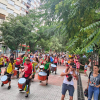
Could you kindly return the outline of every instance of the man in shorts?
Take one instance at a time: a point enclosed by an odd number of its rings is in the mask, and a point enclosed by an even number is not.
[[[77,79],[75,80],[78,80],[78,78],[77,74],[75,70],[76,70],[76,67],[74,63],[70,63],[69,68],[67,66],[65,70],[64,68],[64,70],[61,74],[61,76],[65,76],[63,81],[62,88],[62,95],[61,100],[64,100],[67,89],[69,92],[70,100],[73,100],[74,88],[74,86],[73,77]]]

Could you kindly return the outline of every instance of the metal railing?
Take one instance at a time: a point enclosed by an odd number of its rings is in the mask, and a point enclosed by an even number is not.
[[[82,83],[80,75],[79,74],[77,84],[77,88],[78,92],[77,90],[77,96],[78,100],[85,100],[84,97],[83,90]]]

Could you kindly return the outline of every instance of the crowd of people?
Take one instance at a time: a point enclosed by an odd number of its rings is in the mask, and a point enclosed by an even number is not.
[[[16,59],[15,57],[15,53],[13,52],[10,56],[9,58],[5,56],[2,53],[0,56],[0,76],[2,72],[1,67],[5,66],[5,70],[4,75],[7,75],[8,79],[8,83],[9,83],[8,89],[12,88],[11,87],[11,80],[13,76],[14,78],[14,71],[16,67],[17,69],[16,79],[17,78],[19,78],[19,76],[25,78],[26,80],[25,86],[20,90],[18,91],[22,91],[26,90],[26,96],[24,97],[28,97],[30,88],[30,84],[33,80],[34,82],[35,74],[39,68],[39,73],[41,70],[40,66],[43,65],[43,71],[47,74],[46,81],[46,85],[48,85],[48,82],[49,74],[55,72],[56,75],[57,73],[57,66],[65,66],[65,68],[63,72],[62,71],[61,76],[65,76],[64,79],[62,87],[62,95],[61,100],[64,100],[65,94],[68,89],[69,92],[70,100],[73,100],[74,88],[74,84],[73,79],[79,80],[78,79],[78,78],[80,66],[82,66],[84,67],[84,71],[85,75],[87,75],[86,71],[90,71],[91,63],[91,59],[89,59],[89,65],[87,62],[83,65],[81,64],[79,60],[81,58],[77,55],[69,55],[65,53],[52,53],[54,54],[48,53],[49,54],[41,53],[37,52],[33,54],[32,52],[30,53],[26,53],[22,55],[19,55]],[[91,92],[89,92],[88,95],[89,99],[87,100],[91,100],[93,92],[94,92],[94,95],[97,95],[97,92],[99,95],[99,91],[98,89],[100,80],[100,74],[96,73],[98,72],[98,66],[96,65],[95,64],[93,72],[89,74],[89,78],[88,85],[89,91],[93,91]],[[54,70],[52,70],[52,64],[56,65],[56,69]],[[3,81],[1,85],[3,88],[4,84]],[[87,58],[85,57],[87,56],[83,55],[84,58]],[[97,100],[99,99],[95,99],[93,100]],[[28,87],[27,88],[27,89],[24,88]],[[96,96],[93,97],[96,98]],[[92,87],[94,86],[95,88]],[[97,84],[98,86],[96,86]],[[41,80],[40,81],[41,83]]]

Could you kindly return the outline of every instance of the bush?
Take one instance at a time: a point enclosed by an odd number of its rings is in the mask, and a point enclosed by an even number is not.
[[[83,58],[83,57],[79,59],[80,63],[83,65],[85,65],[86,62],[89,63],[88,58]],[[80,66],[80,69],[84,70],[84,66]]]

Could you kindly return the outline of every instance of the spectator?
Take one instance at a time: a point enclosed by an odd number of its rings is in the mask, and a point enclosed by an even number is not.
[[[93,67],[93,72],[90,72],[88,82],[88,87],[87,85],[88,91],[88,100],[91,100],[94,93],[94,100],[98,100],[99,92],[100,84],[100,80],[99,67],[100,66],[96,65]]]
[[[74,86],[73,77],[77,78],[75,79],[78,80],[77,74],[75,70],[76,68],[74,64],[75,63],[70,63],[70,68],[66,67],[66,68],[61,74],[61,76],[65,76],[64,79],[62,86],[62,95],[61,100],[64,100],[67,89],[69,92],[70,100],[73,100],[74,88]]]
[[[87,58],[85,54],[83,54],[83,58]]]
[[[10,55],[10,59],[11,58],[15,59],[15,51]]]

